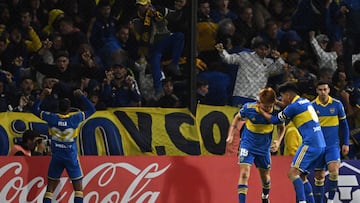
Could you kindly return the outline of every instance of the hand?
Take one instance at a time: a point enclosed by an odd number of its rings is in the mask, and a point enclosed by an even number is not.
[[[280,52],[276,50],[271,50],[271,55],[274,59],[278,59],[280,56]]]
[[[22,108],[26,106],[29,102],[29,98],[26,96],[21,96],[19,102],[19,106]]]
[[[14,60],[13,63],[17,66],[19,67],[23,65],[23,58],[21,56],[17,56]]]
[[[279,145],[280,147],[280,142],[278,140],[274,140],[271,146],[270,145],[270,150],[271,152],[275,152],[278,151]]]
[[[44,88],[41,93],[40,96],[41,100],[42,99],[46,96],[50,95],[52,91],[52,89],[48,88]]]
[[[108,71],[105,71],[105,77],[104,82],[108,84],[110,84],[110,82],[114,79],[114,75],[112,70]]]
[[[222,52],[224,49],[224,47],[222,43],[219,43],[215,45],[215,49],[219,52]]]
[[[77,90],[74,90],[73,94],[75,94],[73,95],[77,97],[84,96],[84,92],[80,89],[75,89]]]
[[[309,39],[311,40],[315,38],[315,31],[309,31]]]
[[[125,81],[128,85],[129,86],[131,87],[134,82],[134,78],[132,76],[128,75],[127,77],[126,75]]]
[[[227,138],[226,141],[228,143],[232,143],[233,139],[233,133],[229,133]]]
[[[50,49],[52,46],[53,42],[51,41],[47,38],[46,37],[46,41],[45,39],[42,43],[44,49]]]
[[[349,146],[347,145],[342,145],[342,155],[345,156],[348,154],[349,150]]]

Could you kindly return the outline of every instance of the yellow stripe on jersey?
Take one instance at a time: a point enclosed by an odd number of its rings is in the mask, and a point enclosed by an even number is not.
[[[251,122],[251,120],[247,119],[246,121],[246,125],[247,129],[254,133],[264,134],[269,133],[273,132],[274,126],[273,124],[256,124]]]
[[[320,125],[326,127],[338,126],[339,124],[338,116],[336,115],[334,116],[322,116],[318,119],[320,120]]]
[[[295,162],[293,167],[298,168],[299,168],[300,164],[302,161],[307,150],[309,146],[305,145],[304,145],[301,150]]]
[[[312,116],[310,112],[311,111],[305,111],[297,115],[293,118],[293,123],[294,121],[295,126],[299,128],[301,126],[305,123],[309,121],[313,120]]]

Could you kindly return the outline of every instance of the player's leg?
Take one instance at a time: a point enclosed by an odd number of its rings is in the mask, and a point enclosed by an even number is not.
[[[82,203],[83,201],[83,194],[82,179],[78,179],[80,180],[76,180],[72,181],[73,187],[75,193],[74,198],[74,203]]]
[[[308,169],[313,168],[315,163],[318,159],[321,159],[324,153],[324,148],[321,148],[311,147],[307,145],[301,145],[294,156],[292,162],[291,167],[288,172],[288,177],[292,182],[296,193],[296,197],[299,202],[300,203],[305,203],[306,201],[306,197],[312,195],[312,190],[311,185],[307,184],[309,183],[303,181],[306,180],[306,176],[304,176],[308,173]],[[302,177],[299,176],[302,175]]]
[[[52,201],[52,196],[54,191],[56,187],[59,182],[59,180],[56,180],[49,178],[47,180],[47,188],[43,199],[43,203],[51,203]]]
[[[328,165],[329,174],[328,185],[329,192],[328,195],[328,203],[333,203],[334,197],[337,190],[338,184],[338,179],[340,163],[338,162],[330,162]]]
[[[338,183],[338,179],[340,163],[340,149],[338,145],[333,145],[335,146],[328,146],[326,150],[326,153],[325,160],[327,164],[329,173],[327,184],[327,188],[329,192],[328,195],[328,203],[332,203],[336,192],[337,192]]]
[[[314,199],[316,203],[323,203],[324,199],[324,194],[325,188],[324,190],[325,179],[325,175],[326,157],[326,150],[325,152],[325,156],[322,156],[314,165],[315,170],[314,171],[314,182],[313,191]]]
[[[316,203],[323,203],[324,191],[325,174],[325,170],[316,169],[314,175],[314,185],[313,190],[314,198]]]
[[[269,169],[259,168],[259,171],[262,182],[262,202],[264,203],[268,203],[269,201],[269,195],[271,183],[270,175],[270,171]]]
[[[48,173],[47,184],[47,188],[43,198],[43,202],[46,203],[52,203],[53,193],[56,188],[59,182],[59,180],[64,168],[60,160],[53,156],[51,159],[49,166]]]
[[[83,175],[78,157],[69,157],[68,161],[66,165],[66,169],[69,176],[72,181],[73,187],[75,193],[74,198],[74,203],[82,203],[83,201],[83,196],[82,179]]]
[[[238,184],[238,195],[239,203],[245,203],[246,201],[246,197],[248,189],[248,180],[250,176],[250,172],[251,166],[254,160],[254,156],[246,149],[244,148],[240,148],[239,152],[239,156],[240,174]]]
[[[312,186],[308,180],[307,177],[307,175],[302,174],[301,177],[303,181],[304,187],[304,191],[306,199],[306,203],[315,203],[314,197],[313,195]]]
[[[250,173],[251,165],[245,164],[240,164],[240,174],[238,184],[238,193],[239,203],[244,203],[246,202],[246,198],[248,187],[248,180],[250,176]]]
[[[270,153],[267,154],[263,156],[256,155],[254,161],[254,162],[256,166],[259,170],[260,177],[262,181],[262,202],[264,203],[268,203],[269,201],[269,195],[271,183],[270,172],[270,167],[271,163],[270,158]]]
[[[294,187],[296,195],[296,200],[300,203],[306,203],[306,199],[304,189],[304,185],[302,180],[300,177],[301,172],[298,168],[292,167],[291,167],[288,172],[288,177],[292,183]]]

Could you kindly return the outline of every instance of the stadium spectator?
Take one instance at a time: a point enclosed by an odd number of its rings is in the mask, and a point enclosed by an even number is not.
[[[242,47],[251,48],[251,41],[256,35],[257,37],[258,31],[257,27],[255,24],[253,10],[251,4],[245,4],[239,11],[239,18],[233,20],[234,25],[236,29],[235,31],[234,44]]]
[[[35,148],[37,140],[40,139],[40,135],[37,131],[31,130],[26,130],[22,135],[22,139],[20,143],[18,143],[14,144],[10,151],[9,155],[14,156],[27,156],[29,157],[33,155],[33,152]]]
[[[209,85],[208,81],[202,78],[197,78],[196,83],[196,96],[197,104],[206,104],[206,95],[209,91]]]
[[[124,107],[137,106],[141,106],[141,96],[139,91],[137,82],[132,75],[128,72],[128,68],[122,64],[114,64],[110,70],[106,71],[106,76],[103,85],[102,98],[105,103],[107,107]]]
[[[162,80],[163,88],[163,93],[160,97],[158,101],[158,106],[164,108],[178,108],[182,105],[180,100],[178,96],[174,93],[174,81],[170,78],[169,77]]]
[[[224,19],[229,19],[234,20],[238,18],[237,14],[231,10],[230,11],[229,4],[230,0],[215,0],[215,6],[211,11],[210,15],[214,22],[217,23]]]
[[[225,63],[232,64],[236,64],[239,66],[235,85],[233,93],[233,97],[232,104],[234,106],[242,105],[247,102],[256,101],[257,94],[258,90],[265,87],[268,79],[269,75],[274,74],[281,74],[284,70],[284,61],[280,57],[280,53],[274,50],[273,50],[271,54],[275,59],[275,61],[265,57],[270,53],[270,49],[269,44],[263,41],[257,41],[253,44],[254,52],[241,52],[237,54],[230,54],[226,51],[221,43],[216,45],[216,49],[217,49],[222,59]]]
[[[111,13],[111,6],[109,0],[100,0],[97,6],[97,14],[95,19],[93,23],[89,27],[90,38],[89,39],[94,50],[96,50],[96,54],[100,56],[104,62],[108,62],[113,52],[121,48],[117,40],[115,35],[116,29],[116,22]]]
[[[73,19],[70,18],[72,17],[66,16],[59,20],[59,31],[62,36],[62,42],[67,52],[68,51],[69,52],[69,56],[71,57],[75,56],[81,44],[83,44],[87,43],[87,39],[85,34],[79,28],[74,25]]]
[[[157,8],[152,5],[149,0],[136,0],[138,14],[132,21],[133,31],[139,44],[140,57],[142,55],[148,56],[151,67],[155,92],[156,95],[160,95],[162,91],[162,87],[161,80],[162,76],[161,71],[161,59],[165,52],[170,52],[172,57],[171,64],[164,69],[172,76],[178,76],[182,74],[179,68],[179,60],[182,54],[184,45],[184,34],[179,32],[177,33],[171,33],[166,26],[166,18],[177,16],[181,14],[181,12],[174,11],[167,8]]]

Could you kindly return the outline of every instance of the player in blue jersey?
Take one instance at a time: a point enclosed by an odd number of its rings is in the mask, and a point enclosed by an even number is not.
[[[325,174],[325,167],[326,165],[329,172],[328,190],[329,188],[328,203],[332,203],[337,190],[339,169],[340,165],[340,152],[339,127],[343,138],[343,144],[341,148],[341,151],[344,156],[348,154],[349,150],[349,129],[343,105],[340,101],[329,96],[330,91],[329,84],[325,82],[319,82],[316,87],[316,91],[318,95],[312,103],[319,117],[320,123],[325,139],[326,144],[325,157],[325,162],[315,168],[315,178],[314,195],[316,203],[323,203]]]
[[[250,169],[252,164],[255,163],[255,165],[259,170],[262,183],[262,203],[269,203],[270,179],[270,169],[271,165],[270,154],[270,148],[273,152],[277,151],[285,132],[284,124],[279,124],[278,127],[279,138],[272,143],[272,136],[274,128],[274,125],[269,123],[259,112],[259,108],[266,112],[276,115],[277,112],[274,110],[274,106],[276,99],[276,94],[273,89],[269,88],[260,90],[259,95],[259,101],[246,103],[240,110],[238,114],[235,116],[229,129],[227,141],[229,143],[233,142],[234,132],[239,129],[237,127],[239,122],[243,120],[245,123],[241,136],[240,148],[239,155],[240,175],[238,183],[238,187],[239,203],[246,203],[246,196],[248,188],[248,181],[250,174]]]
[[[79,124],[95,112],[95,108],[91,101],[86,98],[81,90],[74,90],[74,96],[82,97],[81,98],[85,104],[86,111],[82,112],[81,111],[70,114],[71,104],[70,100],[66,98],[59,101],[59,113],[46,112],[41,110],[40,106],[45,96],[51,94],[51,89],[45,88],[42,92],[39,99],[34,104],[34,114],[48,123],[49,130],[49,134],[51,137],[51,146],[52,156],[48,170],[48,183],[46,192],[44,196],[43,203],[50,203],[52,200],[52,196],[64,169],[66,169],[68,175],[72,181],[73,187],[75,192],[74,199],[75,203],[83,203],[83,196],[82,179],[83,175],[78,158],[78,153],[77,149],[76,138],[78,135],[78,130]]]
[[[297,151],[294,157],[290,168],[288,172],[288,178],[292,181],[296,194],[297,203],[314,203],[314,198],[312,192],[312,187],[306,178],[310,170],[313,170],[318,161],[323,159],[325,148],[325,142],[323,134],[321,130],[319,119],[310,101],[299,96],[297,92],[298,92],[296,85],[292,83],[286,83],[281,85],[278,90],[281,96],[281,100],[285,107],[277,116],[272,115],[267,112],[260,109],[260,113],[269,121],[274,124],[291,120],[297,128],[302,138],[302,144]]]

